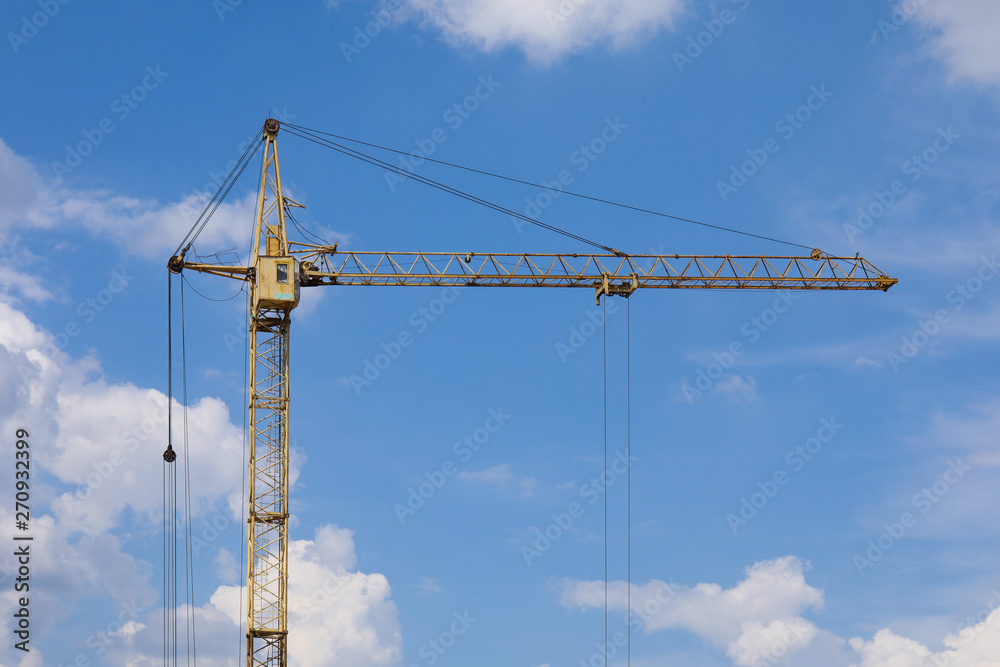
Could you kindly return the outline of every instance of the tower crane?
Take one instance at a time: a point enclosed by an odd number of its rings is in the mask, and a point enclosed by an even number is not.
[[[241,280],[249,286],[251,317],[249,327],[251,356],[249,380],[249,477],[246,632],[246,666],[285,667],[287,659],[289,472],[289,361],[290,315],[299,302],[301,288],[320,286],[414,286],[564,287],[593,289],[599,304],[602,296],[630,297],[637,289],[887,290],[897,282],[860,257],[831,257],[816,249],[809,256],[631,255],[609,248],[607,254],[534,254],[459,252],[368,252],[339,250],[336,243],[329,245],[289,241],[286,232],[287,207],[298,205],[283,195],[277,149],[278,121],[268,118],[263,128],[264,151],[252,250],[246,267],[186,261],[193,239],[169,259],[168,266],[173,273],[189,270]]]

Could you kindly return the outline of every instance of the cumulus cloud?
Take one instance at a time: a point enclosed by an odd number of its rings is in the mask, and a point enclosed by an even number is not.
[[[984,620],[976,625],[968,626],[957,633],[950,634],[943,639],[944,651],[934,652],[917,642],[897,635],[888,629],[881,629],[869,642],[856,637],[849,642],[861,659],[855,667],[924,667],[928,665],[946,665],[950,667],[990,667],[997,664],[997,657],[1000,653],[1000,610],[995,610]]]
[[[687,630],[720,647],[724,647],[737,665],[748,665],[757,660],[763,651],[770,648],[776,637],[785,641],[788,650],[808,645],[817,633],[817,628],[799,615],[807,608],[818,609],[823,606],[823,592],[806,584],[804,574],[807,565],[792,556],[757,563],[746,569],[746,578],[728,590],[716,584],[704,583],[691,587],[680,587],[661,581],[653,581],[643,586],[632,585],[632,613],[641,619],[645,633],[674,628]],[[604,582],[566,581],[563,585],[559,602],[570,608],[604,608]],[[627,612],[628,588],[624,582],[616,582],[609,588],[608,607]]]
[[[153,665],[161,655],[162,612],[150,611],[158,604],[151,565],[128,551],[137,544],[146,544],[160,530],[162,453],[167,441],[166,396],[158,390],[107,378],[96,357],[72,358],[56,335],[35,324],[22,309],[21,301],[41,302],[53,298],[42,281],[18,269],[32,257],[18,250],[17,237],[30,238],[33,231],[82,229],[118,243],[134,254],[161,258],[172,250],[205,201],[197,192],[170,204],[125,197],[109,191],[74,189],[41,177],[32,164],[0,140],[0,240],[5,241],[7,262],[0,270],[0,425],[8,434],[27,425],[33,442],[45,444],[32,449],[32,605],[34,646],[26,658],[13,648],[12,617],[0,624],[0,665],[47,665],[39,650],[62,623],[82,621],[101,634],[101,655],[81,638],[78,648],[98,663],[97,655],[118,656],[111,664]],[[296,665],[314,665],[320,656],[339,655],[337,664],[390,664],[400,662],[398,622],[385,576],[351,571],[356,561],[350,531],[326,526],[311,540],[291,543],[292,597],[300,644]],[[205,397],[193,400],[187,408],[195,563],[209,571],[213,561],[224,581],[238,579],[238,558],[215,541],[225,531],[228,546],[240,536],[243,434],[221,399]],[[207,605],[192,609],[204,633],[198,647],[207,651],[206,665],[236,665],[232,650],[244,612],[239,605],[240,587],[222,586]],[[244,246],[252,219],[252,196],[220,208],[203,238],[215,248]],[[0,558],[0,582],[7,581],[17,569],[9,554]],[[0,536],[10,541],[14,518],[0,508]],[[326,585],[333,601],[313,600],[308,619],[300,601],[321,592]],[[174,448],[181,448],[181,409],[175,399]],[[290,481],[293,485],[304,457],[293,449]],[[0,455],[13,460],[14,440],[0,440]],[[13,591],[5,590],[0,596],[7,608],[14,608]]]
[[[52,294],[44,287],[38,277],[28,275],[19,271],[12,266],[6,264],[0,267],[0,301],[16,303],[15,294],[19,294],[22,298],[37,302],[43,302],[52,298]]]
[[[166,397],[156,390],[107,380],[94,360],[75,360],[58,348],[53,337],[8,303],[0,303],[0,423],[7,433],[30,423],[32,441],[47,445],[33,450],[34,485],[32,580],[40,590],[31,597],[36,642],[82,609],[105,609],[91,619],[108,638],[104,649],[118,660],[111,664],[152,665],[161,654],[162,613],[150,611],[158,598],[149,581],[153,567],[125,551],[125,541],[159,526],[161,454],[166,442]],[[397,613],[384,575],[356,572],[356,557],[351,531],[326,525],[310,540],[292,541],[289,552],[292,664],[310,667],[314,665],[397,664],[401,658]],[[221,400],[205,397],[188,409],[195,537],[203,537],[196,521],[211,512],[218,532],[238,523],[242,460],[242,435]],[[218,638],[236,638],[243,615],[239,586],[220,586],[206,605],[192,610],[205,640],[198,643],[208,665],[233,665],[233,642]],[[6,510],[0,509],[0,536],[10,540],[15,521]],[[236,559],[221,549],[215,563],[232,578]],[[0,558],[0,582],[17,569],[10,556]],[[0,664],[19,664],[10,652],[11,641],[0,650]],[[0,454],[13,461],[13,440],[0,441]],[[0,634],[11,639],[11,617],[1,625]],[[13,609],[12,591],[0,595]],[[120,609],[133,609],[119,622]]]
[[[422,19],[425,24],[441,32],[448,41],[488,51],[511,47],[521,49],[530,59],[548,62],[598,44],[607,44],[616,49],[623,48],[662,29],[671,27],[686,3],[682,0],[407,0],[407,7]]]
[[[13,647],[15,642],[11,614],[0,626],[0,665],[55,664],[44,660],[38,650],[38,639],[57,632],[82,606],[92,610],[88,623],[93,628],[92,643],[98,641],[96,632],[117,633],[122,636],[139,628],[139,617],[155,604],[156,593],[149,585],[151,570],[149,564],[125,552],[121,538],[108,534],[71,538],[73,532],[51,515],[35,509],[32,513],[31,525],[29,597],[32,623],[32,645],[28,656]],[[14,590],[14,579],[18,574],[18,563],[12,548],[0,556],[0,603],[7,610],[17,609],[17,599],[25,594]],[[0,507],[0,538],[10,545],[19,544],[12,540],[17,534],[13,513]],[[41,491],[36,482],[35,493]],[[34,656],[31,661],[24,661],[29,656]]]
[[[723,650],[736,667],[755,667],[759,665],[781,665],[785,667],[925,667],[929,665],[947,665],[951,667],[988,667],[996,664],[996,657],[1000,652],[1000,593],[995,594],[988,607],[980,611],[971,624],[942,639],[943,651],[935,652],[916,641],[896,634],[889,628],[879,630],[869,641],[857,636],[847,641],[802,617],[807,610],[820,611],[824,602],[823,592],[808,585],[805,579],[806,564],[792,556],[755,563],[746,569],[744,579],[728,590],[711,582],[688,587],[655,580],[643,585],[632,585],[630,614],[646,633],[674,629],[687,630]],[[605,607],[605,582],[566,580],[559,590],[559,600],[564,607],[584,610]],[[608,604],[613,611],[625,612],[628,608],[628,589],[625,582],[609,583]]]
[[[373,665],[397,665],[402,659],[401,638],[396,605],[390,600],[391,588],[382,574],[368,574],[355,570],[356,556],[352,531],[333,525],[326,525],[317,529],[313,540],[292,540],[289,545],[289,663],[295,667]],[[243,664],[237,659],[241,645],[236,642],[246,615],[240,600],[246,600],[246,587],[220,586],[212,594],[208,603],[195,609],[182,607],[177,614],[193,613],[198,631],[199,662],[211,666]],[[152,619],[144,630],[134,633],[116,645],[109,655],[113,664],[126,664],[138,667],[153,666],[161,656],[162,617]]]
[[[61,351],[53,337],[33,324],[25,315],[8,304],[0,303],[0,368],[8,370],[0,387],[0,396],[7,399],[0,411],[11,432],[16,424],[32,424],[33,435],[51,445],[35,453],[34,460],[70,489],[51,499],[52,511],[67,525],[92,535],[108,531],[127,507],[149,519],[158,515],[162,502],[160,488],[161,454],[167,443],[167,398],[162,392],[125,383],[109,383],[103,378],[97,365],[91,360],[75,361]],[[226,404],[216,398],[203,398],[189,407],[188,414],[192,491],[195,517],[213,508],[214,499],[239,495],[242,477],[243,430],[232,423]],[[183,406],[173,402],[177,421],[173,442],[181,444],[180,417]]]
[[[171,204],[120,195],[108,190],[65,187],[52,179],[44,179],[29,161],[18,155],[0,138],[0,232],[6,232],[15,227],[22,229],[83,229],[117,243],[139,255],[151,258],[161,258],[173,251],[200,213],[209,197],[206,193],[189,193]],[[202,247],[214,249],[244,248],[251,233],[256,195],[249,193],[244,198],[222,203],[198,242]],[[4,280],[4,274],[0,274],[0,285]]]
[[[946,2],[923,2],[916,19],[925,26],[933,30],[932,45],[934,53],[948,65],[954,78],[995,86],[1000,85],[1000,42],[996,37],[1000,29],[1000,4],[992,0],[950,0]]]
[[[32,442],[47,444],[31,451],[34,485],[32,580],[39,590],[31,597],[36,641],[84,608],[106,610],[92,619],[103,633],[101,643],[111,664],[154,665],[162,653],[162,612],[149,610],[157,605],[156,591],[149,585],[153,567],[125,551],[122,519],[141,533],[158,526],[161,507],[161,453],[167,440],[166,396],[154,389],[109,381],[93,359],[75,360],[60,349],[54,337],[13,306],[0,301],[0,423],[6,433],[30,423]],[[289,543],[290,654],[294,665],[393,665],[401,660],[400,630],[389,584],[384,575],[359,572],[351,530],[328,525],[317,529],[313,539]],[[194,518],[212,516],[217,532],[238,524],[242,461],[243,435],[221,400],[204,397],[189,406],[187,423],[190,436],[192,507]],[[242,586],[222,585],[204,606],[178,611],[193,613],[199,628],[199,654],[205,665],[237,665],[234,651],[245,612],[240,605]],[[236,577],[236,556],[220,549],[214,563],[230,581]],[[8,510],[0,508],[0,536],[10,542],[15,523]],[[0,664],[19,664],[10,640],[0,650]],[[17,570],[10,555],[0,558],[0,582]],[[13,461],[13,440],[0,440],[0,454]],[[7,589],[0,598],[13,609],[13,592]],[[179,445],[180,405],[175,402],[178,419],[173,441]],[[292,484],[303,457],[294,455]],[[11,640],[10,617],[0,633]]]
[[[5,224],[10,221],[20,219],[28,215],[41,190],[41,181],[31,162],[18,155],[0,138],[0,224]]]
[[[210,198],[209,190],[191,192],[180,196],[174,201],[166,202],[127,196],[110,190],[69,187],[52,178],[45,178],[30,161],[18,155],[0,138],[0,240],[10,234],[11,230],[83,230],[117,244],[131,253],[145,258],[162,260],[174,250],[198,218]],[[256,192],[249,192],[241,198],[232,196],[215,210],[211,220],[199,237],[197,247],[204,255],[235,250],[239,254],[244,253],[252,234],[256,200]],[[0,268],[0,287],[17,288],[24,298],[40,301],[50,296],[35,279],[7,268]],[[326,227],[314,227],[313,231],[331,241],[347,242],[349,237]],[[293,193],[286,182],[284,195],[304,199],[304,194]]]

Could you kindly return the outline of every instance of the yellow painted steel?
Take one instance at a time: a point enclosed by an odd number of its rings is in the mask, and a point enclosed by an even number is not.
[[[637,288],[712,289],[789,289],[886,290],[897,282],[862,258],[831,257],[815,251],[810,257],[669,255],[455,253],[339,251],[335,246],[316,246],[293,242],[291,252],[302,260],[303,285],[339,285],[576,287],[595,288],[600,294],[629,296]]]
[[[249,329],[252,357],[250,368],[249,506],[248,510],[247,639],[247,667],[285,667],[287,660],[288,539],[289,457],[288,441],[289,375],[289,328],[291,310],[298,304],[298,283],[294,260],[288,256],[276,139],[277,122],[266,123],[263,170],[257,208],[258,216],[254,240],[254,271],[245,271],[242,277],[250,279],[252,317]],[[280,282],[283,265],[285,282]]]
[[[289,443],[289,330],[291,310],[298,304],[299,286],[460,286],[507,287],[570,287],[594,289],[599,303],[600,296],[629,296],[640,288],[700,289],[887,290],[897,282],[864,259],[826,256],[817,249],[808,257],[784,256],[463,253],[385,252],[340,251],[337,247],[287,241],[284,207],[298,205],[282,195],[276,140],[279,124],[270,118],[264,126],[265,147],[251,267],[216,265],[172,259],[173,266],[250,282],[252,315],[249,332],[253,357],[250,370],[250,481],[248,549],[247,667],[286,667],[287,655]],[[284,284],[278,266],[287,264]]]

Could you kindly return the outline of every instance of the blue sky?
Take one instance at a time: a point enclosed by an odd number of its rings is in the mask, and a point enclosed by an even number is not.
[[[267,116],[542,184],[565,174],[571,190],[869,260],[901,282],[883,292],[644,291],[598,308],[588,290],[306,288],[292,327],[291,665],[572,667],[603,664],[606,524],[613,665],[626,664],[616,633],[629,625],[626,450],[631,415],[631,663],[644,665],[976,667],[1000,664],[1000,534],[997,529],[1000,403],[996,366],[1000,330],[997,136],[1000,8],[987,0],[809,3],[673,0],[418,0],[263,3],[223,0],[161,5],[16,0],[1,11],[5,124],[0,135],[0,388],[1,456],[13,466],[17,428],[31,433],[31,651],[15,649],[14,478],[4,476],[2,510],[2,665],[157,665],[162,651],[161,453],[166,443],[166,261],[215,187]],[[199,661],[206,665],[242,665],[241,597],[245,302],[235,282],[188,274],[186,316],[194,597]],[[307,206],[296,216],[309,230],[356,250],[589,252],[589,247],[280,134],[279,145],[286,194]],[[630,253],[799,254],[800,249],[617,209],[412,160],[407,168]],[[201,255],[233,250],[246,259],[256,177],[245,173],[195,247]],[[414,341],[365,385],[357,380],[402,333]],[[604,348],[607,352],[608,451],[614,481],[604,486]],[[631,407],[627,400],[626,348],[631,350]]]

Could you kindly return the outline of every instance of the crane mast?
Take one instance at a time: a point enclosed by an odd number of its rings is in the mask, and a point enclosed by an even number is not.
[[[281,186],[276,140],[278,123],[270,119],[265,125],[264,154],[252,258],[254,279],[249,281],[251,298],[250,345],[249,458],[247,654],[247,665],[286,665],[287,652],[289,448],[288,443],[289,374],[289,331],[291,310],[297,305],[298,289],[294,261],[289,258],[285,222],[285,207]]]
[[[250,324],[249,474],[246,663],[248,667],[286,667],[288,632],[289,368],[290,314],[299,302],[300,288],[325,285],[366,286],[572,287],[593,289],[599,304],[601,296],[630,296],[639,288],[702,289],[887,290],[897,282],[862,258],[830,257],[815,249],[809,257],[592,254],[447,253],[338,251],[337,245],[318,245],[288,241],[285,227],[286,206],[299,206],[282,194],[277,148],[278,121],[268,118],[263,129],[264,152],[252,253],[246,267],[187,262],[184,256],[190,244],[167,264],[175,274],[185,269],[242,280],[249,284],[251,305]]]

